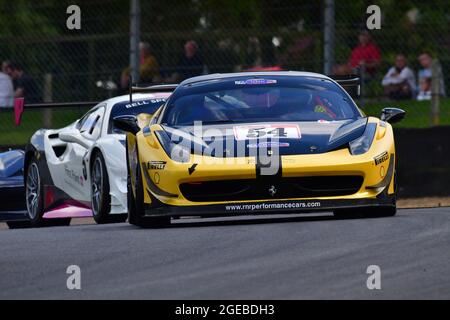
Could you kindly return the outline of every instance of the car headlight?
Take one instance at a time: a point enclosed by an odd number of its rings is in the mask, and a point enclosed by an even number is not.
[[[177,162],[186,163],[190,161],[191,149],[191,141],[184,139],[178,139],[178,141],[173,141],[165,131],[155,131],[155,135],[156,135],[161,145],[166,153],[172,160]]]
[[[349,143],[349,148],[352,155],[360,155],[366,153],[369,149],[373,142],[377,126],[377,124],[375,123],[368,123],[364,132],[363,135]]]

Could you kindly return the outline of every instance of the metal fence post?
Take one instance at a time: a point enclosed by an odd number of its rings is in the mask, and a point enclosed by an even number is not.
[[[331,74],[332,69],[334,64],[334,59],[335,25],[335,5],[334,0],[325,0],[324,25],[324,74],[328,75]]]
[[[130,73],[131,77],[135,83],[138,83],[140,79],[139,76],[139,53],[140,31],[140,14],[141,16],[140,7],[140,0],[131,0],[130,21]]]
[[[52,74],[48,73],[47,72],[44,76],[43,87],[43,101],[46,102],[52,102],[53,88],[52,86],[53,82],[53,78]],[[50,108],[45,108],[43,111],[43,124],[44,128],[51,128],[52,126],[52,109]]]
[[[92,72],[89,72],[88,79],[88,94],[89,100],[93,100],[94,90],[94,85],[96,80],[94,77],[94,73],[91,71],[96,69],[95,66],[95,42],[91,40],[91,41],[88,42],[88,62],[89,70]]]
[[[441,88],[442,70],[439,61],[435,58],[432,63],[432,68],[431,91],[432,96],[431,103],[431,126],[435,126],[439,125],[440,119],[440,113],[439,108],[440,102]]]

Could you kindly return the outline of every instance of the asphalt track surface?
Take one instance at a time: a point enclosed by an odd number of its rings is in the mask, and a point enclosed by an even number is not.
[[[79,225],[36,229],[0,230],[0,299],[30,298],[35,299],[82,299],[95,298],[144,299],[398,299],[450,299],[450,208],[400,210],[395,218],[339,220],[326,216],[238,217],[208,220],[179,220],[167,229],[140,229],[126,224],[104,225]],[[378,265],[381,270],[381,290],[369,290],[366,285],[367,277],[366,270],[369,265]],[[81,268],[81,290],[68,290],[66,268],[74,264]]]

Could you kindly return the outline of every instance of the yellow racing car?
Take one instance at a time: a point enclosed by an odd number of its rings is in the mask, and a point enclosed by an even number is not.
[[[169,99],[154,114],[126,115],[114,118],[114,125],[127,133],[128,201],[129,223],[143,227],[168,225],[173,217],[188,216],[222,216],[329,211],[341,217],[362,216],[366,217],[393,216],[396,212],[395,144],[391,123],[400,121],[405,115],[404,110],[393,108],[383,109],[380,118],[366,117],[343,87],[354,84],[357,79],[335,80],[323,75],[304,72],[280,71],[206,75],[186,80],[175,87]]]

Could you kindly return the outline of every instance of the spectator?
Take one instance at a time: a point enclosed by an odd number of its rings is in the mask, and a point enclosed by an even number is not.
[[[204,66],[203,61],[198,52],[198,46],[196,42],[192,40],[190,40],[185,43],[184,48],[184,54],[178,63],[178,70],[175,77],[182,81],[182,80],[196,76],[202,75]]]
[[[360,33],[358,37],[359,45],[353,49],[348,64],[351,69],[355,69],[363,67],[365,71],[369,76],[373,77],[380,62],[380,50],[372,41],[371,36],[369,32],[365,30]]]
[[[34,103],[40,101],[40,96],[38,88],[33,78],[24,71],[20,64],[8,60],[2,63],[2,71],[10,76],[13,82],[14,94],[14,98],[25,98],[27,103]]]
[[[426,100],[431,100],[431,78],[427,77],[423,77],[419,82],[419,93],[417,97],[417,100],[421,101]]]
[[[419,61],[422,68],[419,72],[418,75],[420,90],[420,94],[422,98],[431,97],[431,89],[432,69],[433,57],[428,53],[422,53],[419,57]],[[439,76],[439,93],[441,96],[445,96],[445,86],[443,76]]]
[[[140,83],[151,83],[158,82],[161,80],[158,63],[155,57],[151,54],[149,42],[140,42],[139,45],[140,67],[139,65]],[[132,68],[128,67],[122,72],[121,79],[121,88],[124,89],[128,88],[131,69]]]
[[[389,69],[387,73],[384,77],[382,81],[382,86],[383,84],[385,94],[390,98],[395,100],[408,99],[415,97],[416,87],[415,77],[413,72],[407,65],[407,61],[406,57],[402,54],[398,54],[395,59],[395,65]]]
[[[11,78],[5,73],[0,71],[0,108],[11,107],[13,106],[14,95],[13,84]]]
[[[12,79],[13,70],[12,68],[13,62],[9,60],[6,60],[2,62],[2,68],[1,72],[2,72],[10,77],[13,82],[14,88],[15,89],[16,87],[14,81]]]

